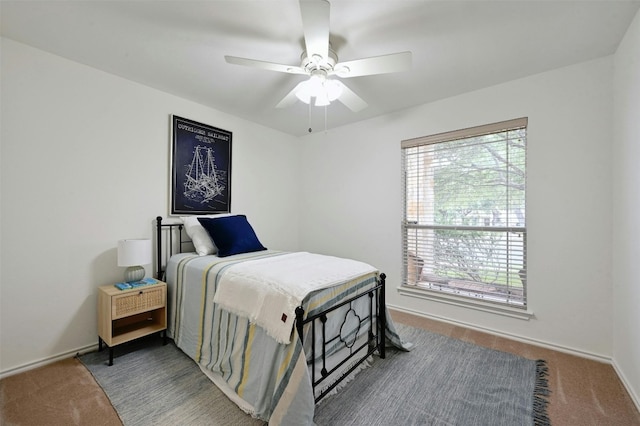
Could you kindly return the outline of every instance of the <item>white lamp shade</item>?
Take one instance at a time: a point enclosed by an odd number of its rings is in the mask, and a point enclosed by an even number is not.
[[[315,106],[326,106],[330,104],[329,99],[328,99],[326,94],[324,91],[320,91],[315,98]]]
[[[147,239],[127,239],[118,241],[117,260],[118,266],[126,267],[129,266],[138,266],[152,263],[152,251],[151,240]]]
[[[301,83],[295,93],[298,99],[307,104],[311,104],[311,98],[315,98],[315,106],[327,106],[333,101],[339,98],[342,93],[343,86],[338,81],[326,79],[326,76],[312,75],[308,80]]]
[[[309,88],[307,82],[304,82],[296,93],[296,97],[300,100],[306,104],[310,104],[311,96]]]
[[[334,80],[326,80],[324,84],[328,101],[332,102],[340,97],[343,91],[342,86],[338,81]]]

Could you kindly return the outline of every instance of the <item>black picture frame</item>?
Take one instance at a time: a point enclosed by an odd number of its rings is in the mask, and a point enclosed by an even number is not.
[[[171,115],[171,155],[170,166],[171,170],[170,189],[170,215],[191,215],[229,213],[231,208],[231,174],[232,132],[177,116]]]

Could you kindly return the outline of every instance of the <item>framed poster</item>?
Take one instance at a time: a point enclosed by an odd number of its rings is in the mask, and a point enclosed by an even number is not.
[[[172,115],[171,177],[170,188],[170,215],[204,214],[225,213],[230,212],[231,192],[231,153],[232,133],[228,131]]]

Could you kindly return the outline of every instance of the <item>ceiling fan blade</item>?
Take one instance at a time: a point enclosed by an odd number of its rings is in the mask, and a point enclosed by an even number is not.
[[[225,59],[227,63],[246,66],[256,68],[274,71],[287,73],[294,74],[307,74],[305,70],[298,66],[294,66],[263,61],[232,56],[225,55]]]
[[[403,52],[373,57],[338,63],[330,74],[334,74],[340,77],[345,78],[397,72],[410,70],[412,61],[412,53],[408,51]]]
[[[320,55],[324,60],[328,59],[329,47],[329,29],[330,5],[327,0],[300,0],[300,5],[307,56],[310,58],[314,55]]]
[[[296,95],[297,91],[299,90],[301,86],[304,82],[300,82],[276,105],[276,108],[285,108],[290,106],[294,104],[298,99]]]
[[[338,80],[336,80],[342,87],[342,92],[340,96],[337,100],[342,103],[354,112],[358,112],[362,110],[369,105],[343,83]]]

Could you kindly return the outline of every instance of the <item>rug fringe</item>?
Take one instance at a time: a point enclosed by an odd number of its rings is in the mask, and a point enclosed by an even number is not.
[[[536,377],[534,390],[533,413],[533,422],[534,426],[550,426],[551,424],[548,412],[548,408],[550,391],[548,381],[548,375],[549,375],[547,363],[545,360],[538,359],[540,360],[536,360]]]

